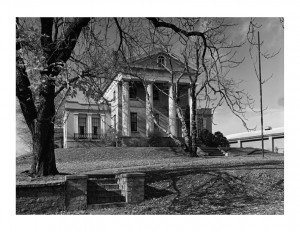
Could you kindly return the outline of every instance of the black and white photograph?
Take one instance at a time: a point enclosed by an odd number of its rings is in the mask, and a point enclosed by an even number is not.
[[[129,4],[120,12],[95,13],[95,6],[101,7],[101,2],[90,6],[91,13],[78,14],[62,10],[52,11],[53,5],[44,13],[32,12],[24,14],[19,11],[10,16],[10,50],[11,64],[9,74],[12,83],[10,92],[1,98],[11,105],[13,112],[2,119],[12,121],[11,128],[15,150],[10,151],[11,166],[7,164],[7,171],[14,178],[10,181],[12,202],[8,202],[13,218],[37,220],[39,215],[51,216],[55,221],[51,230],[68,231],[72,229],[58,229],[65,217],[67,225],[83,224],[76,230],[86,230],[83,220],[103,221],[103,231],[121,230],[112,228],[117,216],[124,231],[135,231],[137,224],[140,231],[178,231],[196,229],[195,224],[208,220],[202,229],[227,226],[235,221],[234,229],[241,231],[266,231],[267,221],[264,216],[275,216],[272,220],[283,228],[285,221],[296,207],[298,200],[291,197],[298,190],[289,190],[297,183],[288,176],[298,176],[296,169],[289,166],[291,156],[297,156],[296,149],[290,149],[291,137],[297,138],[295,121],[285,120],[290,114],[285,109],[285,103],[293,108],[293,119],[297,119],[297,84],[285,79],[287,73],[297,79],[295,73],[286,72],[289,66],[297,67],[297,62],[289,63],[286,38],[290,30],[287,10],[272,12],[271,2],[269,13],[250,11],[244,14],[225,13],[226,9],[241,10],[243,4],[229,5],[218,13],[213,13],[213,5],[208,9],[183,13],[177,7],[170,16],[161,11],[172,11],[172,3],[169,9],[151,3]],[[238,227],[240,215],[261,217],[248,228]],[[151,11],[130,14],[141,8],[141,4],[159,10],[159,14]],[[23,3],[26,8],[39,9],[43,4],[31,5]],[[170,228],[163,222],[163,217],[175,222]],[[188,9],[202,6],[192,1]],[[137,215],[144,215],[142,222],[137,219]],[[220,215],[230,216],[222,219],[216,222]],[[292,40],[297,47],[296,34]],[[153,219],[153,225],[146,226]]]

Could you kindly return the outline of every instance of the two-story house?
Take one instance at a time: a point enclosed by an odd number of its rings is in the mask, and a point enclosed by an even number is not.
[[[64,143],[64,147],[76,147],[87,146],[91,142],[95,143],[109,132],[113,131],[120,136],[135,138],[146,138],[150,136],[155,132],[160,131],[161,137],[166,136],[155,124],[152,118],[153,116],[161,127],[178,137],[182,137],[181,124],[177,116],[176,110],[177,104],[183,111],[190,110],[189,83],[188,73],[182,74],[185,65],[174,55],[165,53],[160,51],[156,51],[151,54],[141,56],[133,60],[128,67],[124,66],[124,71],[118,74],[107,89],[103,97],[107,100],[98,103],[98,104],[81,101],[77,98],[67,100],[65,108]],[[212,117],[210,109],[197,109],[197,123],[198,131],[205,128],[212,132]],[[178,99],[174,96],[174,88],[176,88]]]

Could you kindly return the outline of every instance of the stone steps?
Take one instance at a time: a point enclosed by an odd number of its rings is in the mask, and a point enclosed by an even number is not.
[[[125,197],[121,195],[121,190],[119,189],[119,185],[117,182],[117,180],[114,175],[88,175],[87,186],[87,200],[88,208],[98,208],[105,207],[109,207],[114,205],[115,204],[124,203],[125,205]]]
[[[224,156],[224,155],[218,148],[212,147],[208,147],[200,146],[200,149],[205,153],[206,153],[207,156]]]
[[[90,209],[100,209],[107,208],[118,207],[122,207],[126,206],[126,203],[124,202],[113,202],[115,203],[111,203],[97,204],[88,204],[87,208]]]

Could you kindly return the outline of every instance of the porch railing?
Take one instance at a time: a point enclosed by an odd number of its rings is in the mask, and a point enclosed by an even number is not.
[[[98,140],[104,138],[105,138],[105,135],[104,134],[100,134],[86,133],[83,134],[79,133],[74,133],[74,140],[87,139]]]

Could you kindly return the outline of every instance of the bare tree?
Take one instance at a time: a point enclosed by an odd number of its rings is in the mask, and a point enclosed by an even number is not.
[[[56,92],[55,88],[57,84],[58,77],[65,64],[69,59],[74,49],[83,27],[87,26],[90,20],[89,18],[78,18],[67,20],[57,20],[53,18],[41,18],[39,22],[31,22],[32,24],[28,26],[26,19],[17,19],[16,48],[17,55],[16,58],[16,92],[21,108],[24,117],[31,134],[33,142],[33,154],[34,158],[31,168],[31,173],[37,175],[49,175],[58,173],[56,166],[54,150],[54,128],[55,108],[54,99],[60,91]],[[28,61],[40,63],[35,68],[38,74],[36,86],[30,85],[33,83],[30,78]],[[33,28],[36,23],[40,27]],[[29,28],[29,34],[25,27]],[[65,85],[61,82],[60,85]]]
[[[250,20],[249,27],[247,35],[247,39],[250,46],[249,47],[249,52],[253,65],[256,77],[257,77],[259,83],[260,95],[260,105],[261,127],[261,137],[262,155],[263,159],[264,157],[264,138],[263,140],[264,134],[263,113],[264,109],[263,108],[263,96],[262,89],[263,91],[263,86],[267,81],[271,79],[273,74],[268,78],[266,79],[262,79],[261,62],[261,58],[270,59],[276,56],[280,51],[280,48],[277,52],[271,53],[267,51],[261,51],[261,47],[262,47],[264,41],[260,42],[260,37],[259,30],[262,26],[261,24],[257,23],[255,18],[251,18]],[[284,27],[284,18],[279,18],[280,22],[282,26],[283,29]],[[257,55],[254,54],[254,48],[257,47]]]
[[[16,90],[22,113],[29,129],[33,144],[33,160],[30,173],[34,175],[52,175],[58,173],[55,162],[54,145],[54,124],[59,122],[60,109],[63,105],[66,97],[75,97],[79,90],[83,92],[94,104],[98,104],[108,86],[109,86],[118,71],[117,44],[115,40],[117,27],[113,19],[107,18],[19,18],[16,24],[17,29],[16,38],[17,57]]]
[[[137,55],[142,53],[146,53],[156,48],[162,49],[165,53],[169,54],[173,53],[177,54],[184,65],[180,71],[172,69],[172,64],[164,66],[165,70],[169,73],[170,79],[173,86],[173,94],[176,104],[176,112],[182,124],[182,133],[185,139],[185,146],[190,152],[191,156],[196,156],[196,140],[197,136],[196,115],[196,111],[197,99],[201,99],[202,106],[215,109],[224,103],[242,121],[244,126],[247,127],[244,115],[248,106],[254,103],[249,95],[239,88],[239,83],[229,76],[229,71],[243,62],[243,59],[239,60],[235,57],[237,49],[241,47],[244,43],[236,44],[231,42],[228,38],[227,30],[232,27],[237,26],[228,20],[219,18],[169,18],[165,19],[157,18],[147,18],[148,22],[141,19],[135,21],[131,18],[130,25],[143,25],[137,35],[129,29],[126,25],[129,21],[116,19],[119,24],[120,47],[123,52],[124,57]],[[183,76],[187,77],[189,81],[191,103],[190,108],[190,134],[188,131],[184,115],[184,110],[178,106],[178,84]],[[171,137],[179,144],[181,143],[176,137],[167,131],[166,133]],[[155,124],[155,117],[151,114]]]

